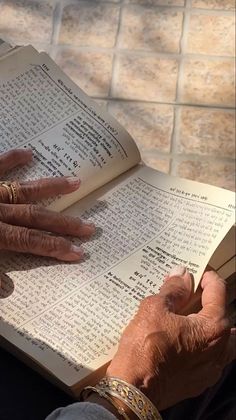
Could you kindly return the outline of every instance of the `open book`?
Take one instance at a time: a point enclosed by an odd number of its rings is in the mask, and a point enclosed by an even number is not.
[[[93,221],[98,228],[97,235],[83,245],[89,256],[82,263],[65,263],[43,258],[11,253],[0,253],[0,268],[2,283],[0,301],[1,327],[1,344],[68,392],[76,395],[85,384],[94,383],[104,372],[105,368],[113,356],[122,331],[135,312],[141,299],[157,292],[166,274],[177,264],[185,265],[193,275],[196,289],[204,270],[208,262],[227,278],[234,271],[235,257],[234,230],[235,196],[233,192],[163,174],[143,165],[137,147],[131,137],[110,115],[106,113],[72,82],[45,53],[38,53],[32,46],[11,48],[8,44],[0,44],[0,153],[15,147],[30,147],[34,153],[34,162],[26,168],[18,169],[9,175],[11,179],[34,179],[40,177],[68,175],[81,177],[82,185],[78,191],[47,203],[50,208]]]

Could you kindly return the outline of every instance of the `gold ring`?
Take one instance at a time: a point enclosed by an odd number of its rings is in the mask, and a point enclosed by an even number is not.
[[[13,204],[17,204],[18,200],[17,193],[17,187],[15,182],[14,182],[10,184],[10,188],[12,193],[13,203]]]
[[[11,204],[17,204],[18,199],[17,198],[17,192],[16,183],[13,182],[13,183],[6,181],[0,181],[0,186],[4,187],[7,191],[10,205]]]

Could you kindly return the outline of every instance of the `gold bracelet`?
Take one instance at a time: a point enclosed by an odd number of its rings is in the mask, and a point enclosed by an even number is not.
[[[137,417],[141,420],[163,420],[160,414],[156,408],[148,398],[138,389],[132,385],[118,378],[112,377],[105,377],[95,386],[107,394],[113,396],[120,400],[132,410]]]
[[[113,407],[117,410],[118,414],[122,416],[125,420],[130,420],[124,409],[117,404],[116,404],[114,400],[101,389],[96,387],[88,386],[82,390],[82,391],[80,395],[80,401],[83,401],[93,392],[97,393],[100,397],[105,399],[110,402]]]

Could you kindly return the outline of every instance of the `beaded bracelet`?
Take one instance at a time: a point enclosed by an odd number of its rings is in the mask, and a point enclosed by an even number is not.
[[[115,409],[117,410],[118,414],[124,418],[126,420],[130,420],[124,409],[117,404],[116,404],[114,400],[101,389],[97,387],[88,386],[84,388],[80,395],[80,401],[83,401],[93,392],[97,393],[99,396],[105,399],[112,404]]]

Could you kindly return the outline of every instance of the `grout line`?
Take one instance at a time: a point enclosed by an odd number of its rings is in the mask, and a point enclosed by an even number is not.
[[[178,110],[175,106],[173,109],[173,123],[171,136],[170,141],[170,154],[172,154],[176,147],[176,131],[178,114]],[[182,23],[181,34],[179,42],[179,49],[180,57],[182,54],[182,47],[183,39],[185,31],[184,32],[185,26],[186,14],[184,11],[182,19]],[[179,83],[180,68],[182,64],[182,60],[181,58],[178,64],[178,74],[176,84],[175,99],[176,103],[178,99]],[[173,161],[174,160],[170,159],[169,168],[169,172],[171,173]],[[185,1],[185,6],[186,4],[186,0]]]
[[[99,0],[101,1],[93,0],[64,0],[66,1],[66,5],[74,5],[79,3],[84,4],[88,4],[88,1],[91,4],[96,5],[103,4],[118,5],[118,6],[122,4],[122,0],[120,0],[117,2],[115,2],[107,0]]]
[[[118,71],[117,68],[119,64],[118,58],[118,54],[120,50],[119,46],[120,42],[120,37],[123,19],[124,9],[124,1],[126,0],[123,0],[120,7],[119,24],[119,26],[117,36],[117,40],[114,51],[113,66],[112,83],[111,85],[110,96],[113,97],[114,88],[116,84],[117,80],[117,75]]]
[[[169,154],[170,158],[169,165],[169,173],[171,173],[172,166],[173,160],[171,157],[173,154],[175,149],[176,139],[176,124],[177,112],[177,108],[173,107],[173,122],[171,135],[170,140],[170,150]]]
[[[182,55],[182,59],[180,61],[179,66],[177,83],[176,98],[176,102],[179,103],[180,101],[181,94],[183,87],[183,82],[184,76],[183,78],[184,70],[184,56],[183,56],[186,49],[187,39],[188,35],[189,21],[189,14],[185,13],[183,19],[183,23],[182,34],[180,42],[180,50]],[[186,0],[186,7],[189,7],[189,0]]]
[[[174,115],[175,115],[173,128],[172,145],[171,152],[173,155],[178,154],[178,143],[179,139],[180,121],[180,116],[181,108],[177,106],[175,106],[174,109]]]
[[[55,6],[53,14],[53,27],[51,43],[52,47],[57,46],[58,44],[59,34],[62,18],[63,3],[59,0],[55,0]],[[55,51],[52,51],[52,56],[54,52]]]
[[[194,162],[216,162],[228,164],[234,164],[235,166],[235,161],[233,158],[225,157],[220,157],[216,155],[212,155],[192,153],[170,153],[164,152],[158,149],[159,148],[152,149],[148,149],[148,151],[146,151],[140,147],[139,148],[140,152],[142,156],[142,157],[147,156],[158,157],[162,160],[164,160],[171,159],[174,163],[175,161],[180,162],[182,162],[188,160],[190,160]]]
[[[59,49],[57,50],[71,49],[79,51],[88,52],[113,53],[117,53],[121,55],[128,55],[134,57],[150,57],[162,58],[179,60],[182,58],[186,60],[197,59],[197,60],[220,61],[225,61],[234,62],[234,56],[222,56],[203,54],[193,54],[188,53],[184,54],[180,53],[162,52],[157,52],[150,50],[138,50],[122,48],[116,46],[112,48],[105,47],[89,46],[78,46],[71,44],[53,44]]]
[[[207,104],[185,103],[186,102],[181,103],[160,101],[155,101],[139,99],[126,98],[122,98],[113,96],[96,96],[90,95],[92,99],[97,99],[104,100],[112,102],[112,101],[117,102],[127,102],[145,104],[169,105],[175,106],[178,107],[188,107],[204,109],[221,110],[221,111],[234,113],[235,108],[233,107],[235,106],[226,106],[222,104]]]
[[[115,82],[116,78],[116,65],[117,57],[115,52],[117,49],[118,44],[119,46],[119,38],[121,30],[122,16],[123,8],[122,3],[120,3],[119,16],[118,25],[116,35],[116,41],[113,50],[113,57],[111,75],[110,86],[108,95],[111,96],[112,96],[113,86]]]
[[[216,9],[208,9],[193,7],[192,8],[191,3],[192,2],[188,3],[188,0],[185,0],[185,5],[183,6],[173,5],[175,6],[167,5],[149,5],[137,3],[133,2],[134,3],[129,3],[125,2],[124,4],[127,6],[134,6],[138,8],[160,9],[168,11],[175,11],[173,12],[180,11],[191,11],[191,13],[196,14],[200,14],[226,16],[234,16],[235,12],[234,10]]]

